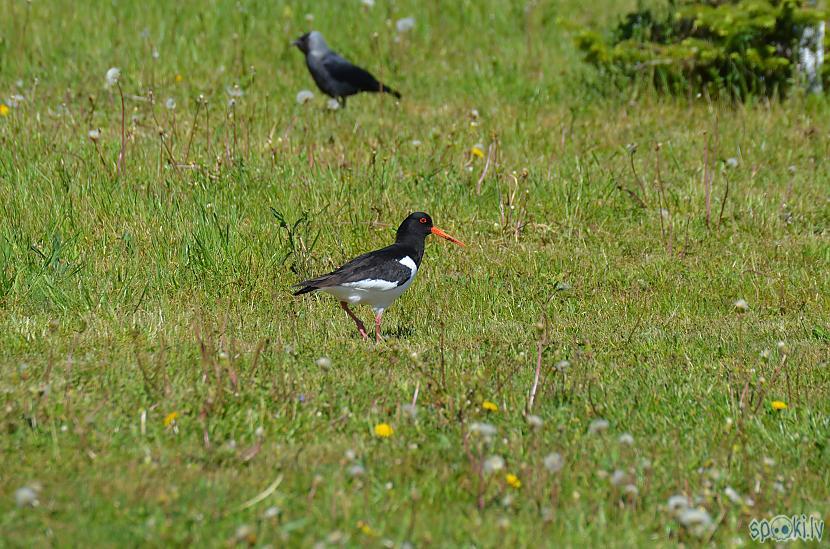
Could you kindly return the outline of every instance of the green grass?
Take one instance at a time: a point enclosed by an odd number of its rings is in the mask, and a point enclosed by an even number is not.
[[[655,96],[641,87],[612,91],[578,59],[568,28],[591,21],[609,21],[628,6],[615,2],[540,1],[525,17],[524,4],[488,0],[439,4],[378,0],[373,10],[351,3],[183,3],[122,1],[98,5],[94,15],[60,0],[46,3],[7,2],[0,26],[0,91],[27,97],[0,122],[0,545],[220,545],[238,540],[278,546],[414,544],[418,546],[659,545],[749,542],[749,520],[787,513],[827,513],[830,496],[830,272],[828,140],[830,107],[822,97],[732,105]],[[364,343],[330,295],[291,297],[290,284],[390,241],[400,220],[413,210],[424,210],[468,248],[430,240],[417,283],[385,314],[384,344]],[[296,105],[295,94],[314,86],[290,40],[308,28],[307,11],[335,49],[368,66],[405,94],[400,106],[386,97],[356,97],[340,112],[328,112],[319,93],[311,104]],[[698,499],[715,524],[699,539],[665,509],[668,497],[681,493]],[[120,66],[128,110],[126,171],[114,177],[120,134],[119,95],[103,86],[110,66]],[[543,373],[533,410],[545,423],[533,430],[524,416],[541,340]],[[496,159],[477,194],[484,161],[471,155],[473,145],[498,143]],[[200,93],[210,102],[200,113],[186,167],[170,166],[169,155],[182,165]],[[706,225],[703,165],[708,156],[713,172],[711,219]],[[482,482],[477,470],[489,455],[503,456],[507,466]],[[37,507],[17,507],[14,492],[22,486],[39,486]],[[469,433],[474,422],[490,422],[499,432],[490,442]],[[413,15],[417,28],[395,42],[394,20]],[[245,90],[229,119],[226,88],[237,83]],[[542,460],[553,451],[565,458],[561,472],[548,473]],[[387,440],[373,436],[373,427],[384,421],[396,430]],[[597,417],[611,424],[601,435],[588,432]],[[100,155],[86,134],[101,127]],[[415,419],[404,408],[420,388]],[[755,504],[730,502],[727,486]],[[175,117],[163,107],[168,96],[176,99]],[[518,475],[521,488],[508,486],[506,473]],[[787,401],[788,410],[773,412],[771,401]],[[481,409],[484,399],[498,404],[497,413]],[[626,476],[618,487],[610,481],[616,469]],[[626,431],[635,439],[630,447],[617,441]],[[750,311],[736,312],[737,299],[746,299]],[[161,151],[160,125],[171,152]]]

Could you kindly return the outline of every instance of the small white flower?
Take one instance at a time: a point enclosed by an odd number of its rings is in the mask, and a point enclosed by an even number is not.
[[[340,102],[333,98],[331,98],[327,100],[327,108],[332,111],[340,109],[341,105]]]
[[[475,433],[485,437],[491,437],[496,435],[498,431],[496,427],[488,423],[479,422],[475,422],[470,425],[469,430],[471,433]]]
[[[626,432],[627,433],[623,433],[618,439],[618,442],[623,445],[628,445],[630,446],[634,444],[634,438],[631,434]]]
[[[605,431],[609,428],[609,423],[607,420],[599,418],[592,421],[589,426],[588,433],[591,434],[597,434],[601,433]]]
[[[355,460],[357,456],[356,452],[352,449],[347,449],[344,455],[344,457],[349,461],[351,461]]]
[[[419,147],[423,144],[422,143],[421,141],[416,139],[411,141],[411,145],[414,147]]]
[[[739,494],[731,486],[727,486],[724,491],[725,494],[729,500],[736,504],[740,504],[743,503],[743,500]]]
[[[118,84],[121,74],[120,69],[114,67],[109,69],[106,73],[106,83],[107,87],[112,87]]]
[[[174,110],[176,107],[176,102],[174,98],[173,97],[169,97],[165,102],[165,107],[169,110]]]
[[[314,20],[314,16],[312,13],[309,13],[305,14],[305,19],[307,22],[311,22]]]
[[[736,300],[733,305],[737,313],[744,313],[749,311],[749,305],[746,300],[741,298],[741,299]]]
[[[684,495],[673,495],[668,499],[667,503],[667,507],[670,513],[675,514],[680,512],[689,508],[690,504],[688,498]]]
[[[304,104],[314,99],[314,94],[308,90],[302,90],[296,94],[296,102],[299,104]]]
[[[154,48],[153,49],[152,53],[152,57],[154,60],[158,60],[160,56],[158,49]]]
[[[735,157],[731,157],[726,160],[726,164],[729,168],[733,168],[733,169],[737,167],[739,163],[738,159]]]
[[[491,474],[500,470],[504,468],[505,464],[505,460],[500,456],[494,455],[489,457],[484,461],[483,465],[483,469],[486,474]]]
[[[255,430],[255,436],[259,438],[263,437],[265,433],[264,427],[260,426]]]
[[[541,428],[544,424],[544,420],[540,417],[536,415],[528,415],[527,420],[528,424],[535,429]]]
[[[615,470],[610,479],[611,485],[618,486],[624,483],[627,479],[626,474],[620,469]]]
[[[24,486],[15,491],[15,502],[18,507],[33,507],[38,505],[38,491],[36,487]]]
[[[396,22],[396,28],[399,33],[407,32],[411,30],[415,27],[416,21],[414,17],[408,17],[400,19]]]
[[[88,132],[88,136],[91,141],[96,142],[100,139],[101,135],[101,130],[99,129],[93,129]]]
[[[328,369],[332,366],[332,362],[331,359],[325,356],[323,356],[318,358],[315,362],[315,364],[319,367],[324,369]]]
[[[564,460],[561,455],[557,451],[549,454],[545,457],[543,461],[545,468],[552,473],[557,473],[563,469],[564,465]]]

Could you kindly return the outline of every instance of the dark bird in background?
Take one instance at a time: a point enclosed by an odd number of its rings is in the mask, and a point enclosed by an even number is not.
[[[424,254],[426,237],[432,233],[461,246],[463,243],[434,226],[430,215],[417,211],[408,216],[398,228],[395,243],[384,248],[361,255],[330,273],[298,283],[295,287],[301,288],[293,294],[298,295],[320,290],[331,294],[339,300],[341,306],[354,321],[362,337],[368,340],[368,334],[364,325],[349,308],[348,304],[365,304],[370,306],[375,314],[375,329],[376,341],[381,342],[380,328],[382,313],[413,283]]]
[[[380,82],[370,73],[364,69],[354,65],[330,49],[326,43],[321,33],[314,30],[298,38],[293,43],[305,56],[307,67],[319,89],[327,95],[337,100],[341,105],[345,107],[346,97],[362,92],[388,93],[400,99],[402,95],[388,86]]]

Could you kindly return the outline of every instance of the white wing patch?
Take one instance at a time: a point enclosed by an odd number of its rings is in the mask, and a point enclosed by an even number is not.
[[[413,260],[408,255],[399,260],[399,263],[409,268],[411,271],[410,281],[414,277],[417,271],[417,266]]]
[[[365,279],[363,280],[355,281],[342,284],[342,286],[368,291],[387,291],[397,287],[398,283],[394,281],[390,281],[381,279]]]

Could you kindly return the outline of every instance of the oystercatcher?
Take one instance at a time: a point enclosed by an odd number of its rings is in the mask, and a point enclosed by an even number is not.
[[[364,339],[369,339],[364,323],[349,309],[349,304],[365,304],[370,306],[375,314],[375,329],[376,341],[380,342],[380,326],[383,312],[413,283],[424,253],[426,237],[431,234],[439,236],[463,247],[463,243],[433,225],[432,218],[425,212],[415,212],[408,216],[397,229],[395,244],[358,256],[333,272],[295,284],[298,289],[294,296],[320,290],[331,294],[339,300],[340,305],[353,320]]]
[[[345,106],[346,97],[362,92],[373,92],[388,93],[400,99],[401,94],[377,80],[373,75],[366,70],[351,63],[330,49],[326,43],[321,33],[317,31],[312,31],[299,37],[293,43],[305,56],[308,69],[319,89],[324,93],[337,100],[341,105]]]

